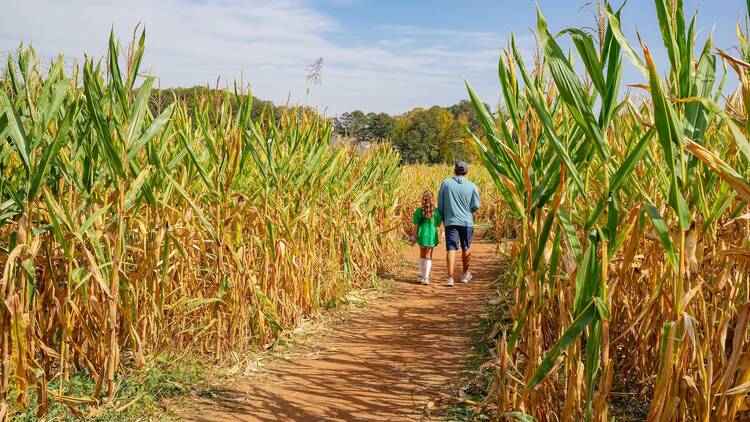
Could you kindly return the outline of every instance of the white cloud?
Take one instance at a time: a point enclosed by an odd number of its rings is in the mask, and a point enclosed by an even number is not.
[[[490,104],[497,100],[496,66],[498,50],[506,41],[501,35],[489,32],[468,32],[407,26],[379,27],[376,40],[353,45],[337,41],[348,34],[342,24],[315,9],[313,3],[302,0],[225,0],[217,1],[197,0],[128,1],[94,0],[34,0],[18,1],[0,0],[0,51],[13,51],[21,41],[31,42],[43,57],[50,58],[62,53],[67,57],[81,58],[84,53],[97,58],[105,54],[108,33],[113,25],[123,43],[128,41],[136,23],[146,24],[147,41],[144,65],[160,78],[162,86],[190,86],[198,84],[214,84],[218,76],[229,82],[240,77],[252,84],[254,95],[282,103],[291,95],[292,101],[306,102],[334,113],[355,109],[370,111],[402,112],[416,106],[447,105],[467,97],[461,80],[466,75]],[[324,57],[323,84],[313,87],[308,98],[305,68],[316,57]],[[350,0],[327,0],[345,4]]]

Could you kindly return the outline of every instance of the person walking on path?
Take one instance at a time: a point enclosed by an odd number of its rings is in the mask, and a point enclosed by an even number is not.
[[[422,207],[416,209],[413,218],[413,222],[417,227],[417,241],[420,247],[420,256],[418,264],[418,275],[420,284],[430,285],[430,272],[432,264],[432,258],[433,248],[439,244],[437,228],[442,223],[442,217],[440,212],[434,208],[432,191],[426,190],[422,196]]]
[[[479,193],[475,184],[469,181],[466,177],[468,173],[468,164],[463,161],[457,161],[454,167],[454,176],[443,181],[438,194],[438,209],[443,218],[445,228],[446,246],[447,253],[446,258],[448,277],[446,287],[454,287],[454,272],[455,256],[460,244],[462,256],[463,275],[461,281],[466,284],[471,280],[470,265],[471,254],[470,249],[473,233],[473,213],[479,209],[480,205]]]

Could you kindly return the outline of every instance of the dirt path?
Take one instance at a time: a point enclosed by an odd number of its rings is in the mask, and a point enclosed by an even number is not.
[[[439,392],[455,394],[457,385],[467,367],[466,357],[470,354],[470,337],[477,325],[490,282],[497,271],[498,258],[492,244],[477,244],[473,246],[472,272],[476,275],[470,284],[457,283],[452,289],[442,286],[446,277],[444,261],[445,251],[440,247],[435,250],[431,287],[415,284],[418,248],[408,248],[400,276],[394,276],[398,289],[387,298],[327,327],[329,332],[313,341],[318,351],[314,356],[297,360],[277,360],[267,365],[261,376],[253,377],[231,387],[236,394],[232,399],[212,398],[200,403],[203,415],[192,420],[220,421],[399,421],[420,419],[423,407]]]

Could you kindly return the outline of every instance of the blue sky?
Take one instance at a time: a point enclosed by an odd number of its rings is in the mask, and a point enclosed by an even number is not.
[[[143,65],[160,80],[161,87],[215,84],[218,77],[223,85],[239,78],[251,85],[254,95],[280,103],[289,101],[312,105],[333,114],[356,109],[378,112],[401,113],[417,106],[449,105],[467,97],[462,79],[466,76],[487,103],[495,104],[499,96],[496,74],[498,50],[504,46],[513,31],[520,47],[528,57],[534,48],[531,30],[536,24],[535,2],[528,0],[469,1],[365,0],[143,0],[120,1],[102,0],[0,0],[0,55],[15,51],[20,42],[31,43],[46,61],[62,52],[67,59],[104,55],[109,31],[112,26],[123,41],[128,40],[134,26],[141,21],[147,28],[147,50]],[[684,1],[689,14],[698,7],[699,44],[713,31],[715,46],[731,50],[735,45],[735,23],[746,15],[744,0]],[[659,67],[666,71],[653,0],[631,0],[624,10],[622,22],[627,36],[635,43],[636,28],[655,53]],[[541,0],[537,1],[554,32],[569,26],[594,26],[593,9],[582,7],[590,0]],[[322,85],[312,85],[305,79],[306,67],[319,56],[324,58]],[[640,75],[627,64],[623,82],[642,82]]]

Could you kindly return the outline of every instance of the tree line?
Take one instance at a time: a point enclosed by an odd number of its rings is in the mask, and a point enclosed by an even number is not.
[[[434,106],[429,108],[416,108],[403,114],[394,116],[384,113],[365,113],[358,110],[344,113],[332,119],[334,130],[339,135],[353,140],[359,143],[390,141],[399,152],[403,163],[441,163],[473,159],[472,147],[466,142],[466,127],[476,134],[481,130],[470,101],[462,101],[449,107]]]
[[[343,138],[359,144],[363,143],[390,142],[400,152],[402,163],[449,163],[458,160],[473,160],[473,148],[465,140],[467,136],[466,128],[477,134],[481,132],[473,107],[469,101],[463,100],[449,107],[433,106],[429,108],[415,108],[400,115],[392,115],[385,113],[368,113],[358,110],[343,113],[331,119],[334,132]],[[161,90],[155,89],[152,95],[151,107],[153,112],[160,112],[177,98],[187,104],[189,114],[201,102],[218,101],[219,96],[224,96],[226,91],[197,86],[189,88],[170,88]],[[285,106],[275,105],[271,102],[253,97],[252,119],[268,118],[278,121]],[[231,96],[229,103],[234,113],[237,108],[237,98]]]

